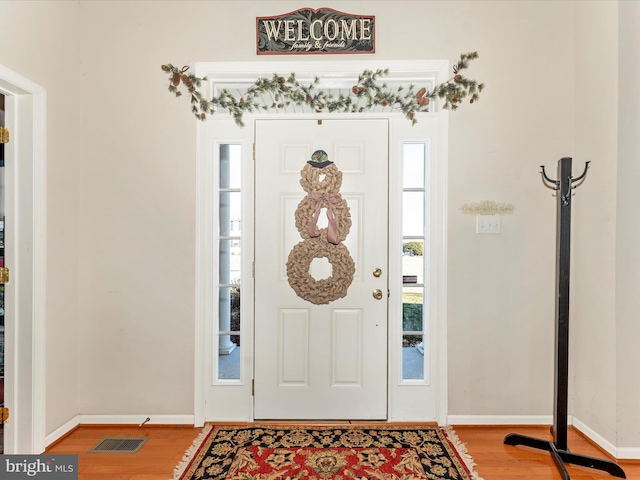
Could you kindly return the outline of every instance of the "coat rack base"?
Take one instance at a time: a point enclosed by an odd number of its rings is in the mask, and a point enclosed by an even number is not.
[[[570,477],[565,467],[565,463],[601,470],[617,477],[626,478],[625,474],[621,467],[612,461],[585,456],[570,452],[568,449],[558,449],[556,443],[549,441],[526,436],[518,434],[507,434],[504,439],[504,444],[515,446],[520,445],[542,450],[548,451],[562,476],[563,480],[570,480]]]

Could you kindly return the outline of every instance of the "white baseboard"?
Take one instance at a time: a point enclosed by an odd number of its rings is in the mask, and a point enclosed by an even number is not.
[[[553,422],[553,416],[548,415],[450,415],[447,418],[447,423],[452,426],[461,425],[546,425],[552,426]],[[568,423],[578,430],[606,452],[618,460],[635,460],[640,459],[640,447],[617,447],[583,422],[572,416],[568,416]]]
[[[553,422],[553,416],[549,415],[447,415],[447,423],[454,426],[457,425],[551,425]]]
[[[151,415],[77,415],[50,434],[45,437],[45,444],[47,447],[80,425],[141,425],[144,421],[144,425],[194,425],[194,415]],[[149,417],[149,421],[145,420]]]
[[[572,422],[574,427],[605,451],[618,460],[635,460],[640,459],[640,447],[617,447],[594,430],[577,418],[574,417]]]
[[[575,417],[573,419],[572,425],[583,434],[592,441],[605,451],[611,455],[615,458],[619,458],[618,457],[617,447],[606,439],[601,435],[581,421]]]
[[[147,415],[79,415],[79,425],[94,425],[99,424],[110,425],[114,424],[129,425],[140,425],[143,423],[146,425],[194,425],[194,415],[155,415],[151,414]],[[145,420],[149,417],[149,421]]]
[[[45,437],[45,447],[49,446],[75,428],[79,425],[79,416],[75,416],[63,425]]]
[[[640,460],[640,447],[620,447],[616,449],[618,454],[615,459],[622,460]]]

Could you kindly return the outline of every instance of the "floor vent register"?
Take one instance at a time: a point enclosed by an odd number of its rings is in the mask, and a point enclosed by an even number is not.
[[[136,438],[110,437],[106,437],[90,450],[88,451],[91,453],[136,453],[148,439],[148,437]]]

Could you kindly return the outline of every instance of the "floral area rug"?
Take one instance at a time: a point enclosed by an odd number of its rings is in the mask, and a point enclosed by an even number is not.
[[[368,426],[346,425],[329,426],[253,425],[205,427],[174,472],[174,480],[292,480],[296,479],[327,480],[481,480],[473,470],[473,463],[452,429],[433,426],[400,426],[382,425]]]

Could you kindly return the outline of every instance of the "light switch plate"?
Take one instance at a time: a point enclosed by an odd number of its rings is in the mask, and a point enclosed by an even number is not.
[[[476,234],[487,234],[494,235],[501,234],[501,215],[477,215],[476,218]]]

